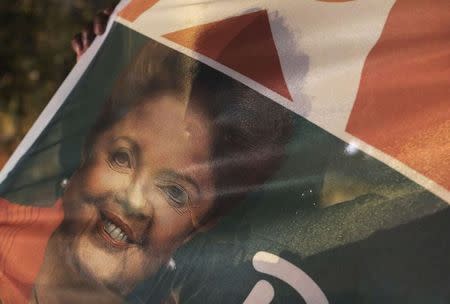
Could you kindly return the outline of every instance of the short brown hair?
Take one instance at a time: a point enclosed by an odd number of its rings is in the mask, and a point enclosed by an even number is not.
[[[236,80],[204,64],[199,64],[192,87],[189,106],[193,106],[207,114],[212,122],[213,132],[212,162],[217,194],[215,207],[211,212],[210,216],[217,217],[226,212],[250,192],[254,191],[271,176],[277,170],[284,155],[284,149],[292,134],[293,124],[293,117],[291,112],[273,101]]]
[[[90,148],[95,141],[97,136],[109,128],[133,108],[147,98],[168,93],[177,96],[181,100],[186,100],[188,96],[197,65],[195,60],[154,41],[149,41],[140,51],[138,55],[124,71],[116,82],[110,95],[104,105],[85,142],[85,146],[84,153],[90,153]]]

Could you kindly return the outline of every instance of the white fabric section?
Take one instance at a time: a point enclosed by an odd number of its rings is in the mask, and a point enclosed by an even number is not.
[[[296,1],[277,6],[272,2],[273,7],[269,11],[278,13],[280,21],[276,23],[273,17],[271,24],[285,75],[291,92],[295,101],[294,106],[296,111],[321,127],[338,136],[343,134],[358,90],[362,68],[369,52],[378,40],[394,0],[367,0],[341,3],[327,3],[316,1]],[[309,57],[309,65],[305,76],[299,73],[303,71],[297,64],[302,52]]]
[[[121,0],[110,18],[104,34],[96,38],[88,49],[73,68],[67,77],[58,89],[40,115],[4,166],[0,172],[0,184],[4,181],[7,176],[14,168],[18,162],[24,155],[32,145],[51,120],[77,83],[87,68],[104,41],[108,34],[116,17],[117,12],[121,10],[130,0]],[[69,49],[70,45],[67,46]]]

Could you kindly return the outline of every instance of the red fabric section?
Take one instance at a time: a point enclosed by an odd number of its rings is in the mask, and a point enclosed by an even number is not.
[[[267,12],[263,10],[207,24],[192,27],[164,35],[164,37],[176,43],[193,50],[214,60],[242,74],[285,97],[290,100],[292,99],[285,81],[271,30]]]
[[[398,0],[391,11],[379,40],[368,56],[363,71],[359,91],[346,130],[357,137],[401,161],[450,191],[450,13],[450,0]]]
[[[45,208],[26,206],[11,203],[0,198],[0,299],[3,304],[27,304],[30,298],[33,285],[44,259],[45,250],[49,239],[54,230],[58,227],[63,218],[62,201],[58,201],[52,208]]]
[[[160,0],[133,0],[123,9],[118,13],[119,16],[131,22],[133,22],[144,12],[149,9],[159,1]]]

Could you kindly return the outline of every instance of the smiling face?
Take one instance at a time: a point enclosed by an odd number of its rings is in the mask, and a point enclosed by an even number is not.
[[[172,96],[162,96],[141,102],[109,129],[96,137],[90,155],[72,178],[63,198],[66,217],[61,228],[66,237],[64,246],[69,263],[90,280],[122,293],[127,293],[141,280],[153,274],[163,265],[167,263],[174,251],[194,234],[197,224],[214,205],[214,178],[210,164],[211,142],[209,120],[194,112],[186,113],[185,105]]]

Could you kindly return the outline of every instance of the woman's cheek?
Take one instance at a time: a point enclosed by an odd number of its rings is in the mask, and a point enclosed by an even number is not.
[[[171,253],[184,243],[185,240],[190,236],[194,229],[189,209],[185,212],[181,213],[170,206],[165,206],[163,205],[156,209],[153,225],[151,228],[151,234],[150,238],[153,244],[157,246],[162,251]]]

